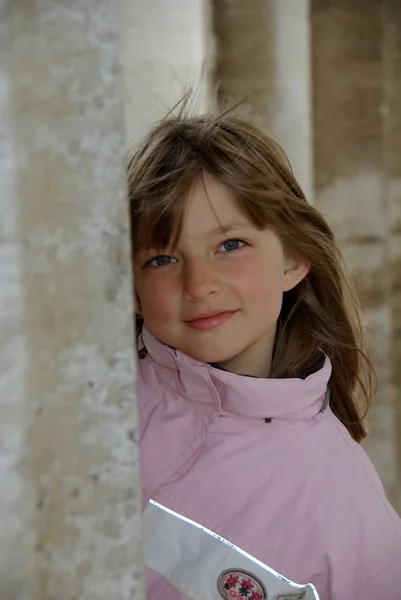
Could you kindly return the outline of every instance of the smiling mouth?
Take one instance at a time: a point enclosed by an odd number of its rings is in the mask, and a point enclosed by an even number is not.
[[[237,311],[215,311],[211,313],[207,313],[196,318],[186,322],[190,327],[197,330],[204,331],[211,330],[219,327],[226,323]]]

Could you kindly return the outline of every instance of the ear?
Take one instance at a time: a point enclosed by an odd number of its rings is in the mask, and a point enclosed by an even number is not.
[[[284,265],[283,290],[284,292],[292,289],[302,281],[306,276],[310,270],[310,265],[300,258],[297,258],[293,256],[286,255]]]

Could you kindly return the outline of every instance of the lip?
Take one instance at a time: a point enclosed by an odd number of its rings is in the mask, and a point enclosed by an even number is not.
[[[202,314],[193,319],[186,321],[189,326],[197,330],[204,331],[210,330],[219,327],[228,321],[237,311],[229,310],[217,310]]]

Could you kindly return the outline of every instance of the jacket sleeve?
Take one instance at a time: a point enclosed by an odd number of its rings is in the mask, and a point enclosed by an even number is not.
[[[395,550],[394,556],[389,555],[388,559],[382,567],[378,567],[377,571],[372,570],[372,576],[361,586],[355,589],[344,591],[343,600],[376,600],[380,599],[391,600],[401,600],[401,545]]]
[[[335,423],[339,435],[338,439],[344,441],[334,449],[340,458],[337,479],[337,489],[330,488],[332,495],[331,503],[332,519],[330,534],[326,536],[330,549],[331,562],[329,572],[329,600],[401,600],[401,519],[387,498],[379,477],[371,461],[362,447],[351,439],[341,424]]]

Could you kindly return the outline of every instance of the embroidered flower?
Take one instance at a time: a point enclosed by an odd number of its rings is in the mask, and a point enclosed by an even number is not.
[[[250,590],[255,587],[255,584],[249,578],[247,579],[243,579],[241,582],[242,588]]]
[[[253,582],[249,579],[243,579],[241,582],[241,586],[239,589],[240,596],[247,598],[248,598],[250,591],[255,587]]]
[[[224,585],[225,589],[230,589],[236,585],[237,584],[239,580],[239,577],[240,576],[231,574],[226,580]]]
[[[262,594],[258,591],[253,591],[252,593],[252,597],[251,595],[250,600],[263,600],[263,598]]]

